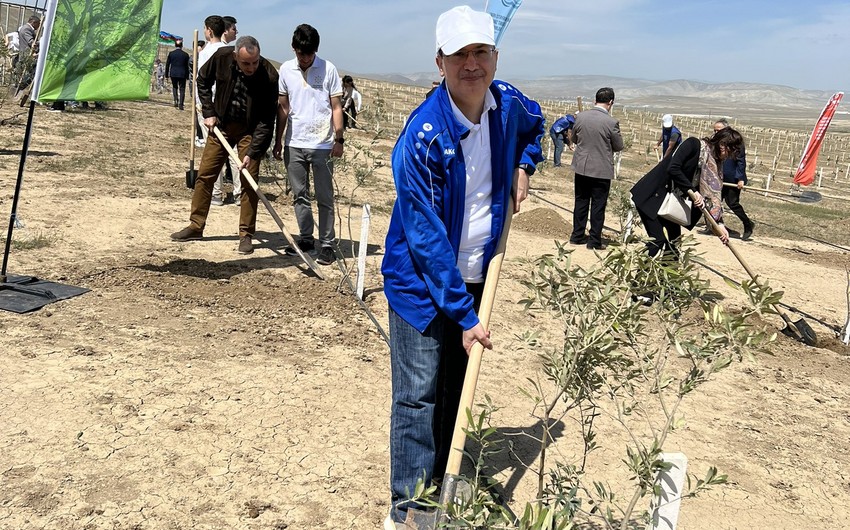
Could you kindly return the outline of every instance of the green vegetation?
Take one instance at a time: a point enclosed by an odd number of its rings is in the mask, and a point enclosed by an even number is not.
[[[520,302],[527,311],[547,313],[563,323],[563,340],[548,344],[532,331],[520,337],[527,349],[536,353],[541,365],[540,376],[527,380],[521,391],[531,401],[531,414],[543,427],[537,464],[530,468],[538,477],[537,497],[526,502],[517,520],[493,496],[495,481],[486,475],[486,462],[496,453],[511,448],[496,438],[498,430],[490,423],[496,408],[488,397],[478,406],[480,413],[470,419],[469,436],[477,450],[468,454],[476,473],[468,479],[471,491],[462,502],[443,507],[454,528],[566,529],[581,525],[612,530],[644,528],[651,516],[651,499],[661,491],[657,472],[670,466],[661,459],[667,437],[684,424],[682,409],[686,399],[718,372],[764,348],[777,336],[756,327],[752,317],[771,312],[770,305],[781,297],[765,285],[745,281],[742,289],[751,304],[739,314],[730,313],[718,303],[719,297],[700,276],[692,239],[685,239],[679,261],[649,258],[640,245],[613,246],[590,270],[572,264],[572,250],[558,244],[557,253],[537,258],[526,284],[529,296]],[[590,455],[604,448],[605,440],[597,435],[602,427],[623,429],[629,442],[620,462],[623,482],[611,484],[598,477],[603,470],[592,468]],[[689,475],[687,498],[727,480],[714,466],[707,466],[702,476]],[[576,435],[582,451],[574,461],[565,460],[562,451],[551,455],[550,447],[562,436]],[[648,308],[637,295],[645,295],[655,300]],[[426,499],[434,490],[419,489],[420,496]]]
[[[15,250],[32,250],[44,248],[51,246],[57,239],[55,236],[39,231],[34,234],[26,235],[21,235],[20,230],[14,232],[11,247]],[[5,245],[6,236],[0,236],[0,245]]]

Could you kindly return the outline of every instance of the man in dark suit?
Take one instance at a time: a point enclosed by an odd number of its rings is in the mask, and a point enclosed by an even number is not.
[[[614,176],[613,153],[622,150],[624,145],[617,120],[609,115],[614,102],[614,90],[608,86],[597,90],[594,107],[576,115],[574,125],[570,131],[570,138],[576,144],[571,166],[575,173],[575,185],[574,228],[570,240],[571,244],[578,245],[586,242],[588,249],[604,249],[601,236],[605,218],[605,213],[611,182]],[[590,233],[585,237],[588,214],[590,214]]]
[[[176,49],[169,53],[166,63],[166,76],[171,78],[174,102],[174,106],[182,110],[184,109],[184,103],[187,79],[190,77],[190,65],[191,59],[188,53],[182,49],[183,45],[182,39],[175,42]]]

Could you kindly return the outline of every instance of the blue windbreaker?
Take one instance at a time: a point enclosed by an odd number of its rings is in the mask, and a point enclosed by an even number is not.
[[[550,129],[550,133],[557,134],[563,133],[566,130],[570,129],[574,125],[575,121],[575,117],[571,114],[568,114],[555,121]]]
[[[444,82],[410,116],[393,150],[392,165],[397,195],[386,240],[386,253],[383,261],[384,289],[390,308],[422,333],[440,311],[467,330],[480,323],[473,307],[473,298],[467,291],[457,264],[465,207],[466,170],[460,140],[468,131],[454,116]],[[514,171],[521,162],[533,166],[543,160],[540,143],[545,121],[539,105],[505,82],[494,81],[490,87],[498,106],[489,113],[493,188],[491,237],[484,249],[484,272],[494,254],[501,234],[510,196]]]

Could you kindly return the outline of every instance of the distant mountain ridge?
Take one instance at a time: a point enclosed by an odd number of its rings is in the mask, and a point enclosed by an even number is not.
[[[663,107],[668,105],[671,98],[693,98],[708,104],[715,102],[720,105],[737,106],[746,105],[807,108],[822,107],[833,93],[824,91],[796,89],[788,86],[745,82],[711,83],[680,79],[663,81],[591,75],[541,77],[536,79],[516,78],[509,79],[530,96],[537,98],[572,100],[581,95],[586,101],[592,101],[597,89],[604,86],[614,87],[618,102],[627,105],[651,107]],[[416,73],[412,74],[364,74],[363,77],[416,86],[430,87],[433,80],[439,79],[436,73]]]

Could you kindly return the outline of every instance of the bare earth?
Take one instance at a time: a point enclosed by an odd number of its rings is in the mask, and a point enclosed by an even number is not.
[[[159,101],[114,104],[109,111],[51,114],[39,106],[19,211],[24,227],[15,231],[15,241],[45,236],[50,244],[36,249],[13,249],[8,270],[92,289],[90,293],[23,315],[0,311],[0,514],[0,529],[377,529],[388,510],[388,441],[390,378],[388,347],[348,289],[338,268],[325,267],[327,282],[308,274],[297,258],[284,256],[285,238],[261,206],[254,255],[237,255],[237,207],[213,207],[203,242],[171,243],[169,234],[187,225],[190,192],[184,186],[188,114]],[[850,517],[850,358],[830,328],[844,325],[847,255],[819,243],[769,238],[756,234],[752,242],[738,244],[752,268],[786,293],[784,301],[807,312],[825,347],[811,349],[780,335],[772,353],[731,366],[685,403],[686,426],[672,435],[665,449],[687,453],[692,471],[701,476],[710,464],[730,476],[730,484],[683,503],[680,529],[840,529]],[[555,344],[562,333],[554,319],[520,311],[530,259],[555,250],[554,240],[566,241],[571,224],[572,204],[572,178],[565,167],[537,176],[538,197],[531,197],[516,218],[491,325],[496,351],[487,354],[477,395],[490,395],[501,408],[495,422],[503,433],[533,432],[532,404],[517,389],[539,370],[538,358],[516,336],[537,329],[545,343]],[[342,247],[352,268],[349,239],[360,234],[359,203],[373,204],[365,300],[385,328],[387,314],[379,270],[393,192],[387,154],[393,141],[385,136],[372,149],[385,163],[355,195],[349,231],[347,199],[353,190],[352,172],[338,172]],[[0,211],[10,212],[23,126],[2,127]],[[608,448],[592,457],[596,474],[613,481],[620,478],[625,436],[613,427],[602,427],[600,443]],[[517,507],[533,496],[537,480],[516,461],[494,462]],[[712,267],[738,281],[745,277],[740,264],[712,236],[696,236]],[[290,231],[296,230],[290,199],[282,191],[283,181],[266,170],[261,183]],[[557,450],[565,460],[575,456],[578,436],[568,423]],[[730,307],[743,305],[743,297],[706,270]],[[576,262],[589,266],[598,257],[582,247],[576,251]],[[370,132],[353,131],[345,148],[371,140]]]

